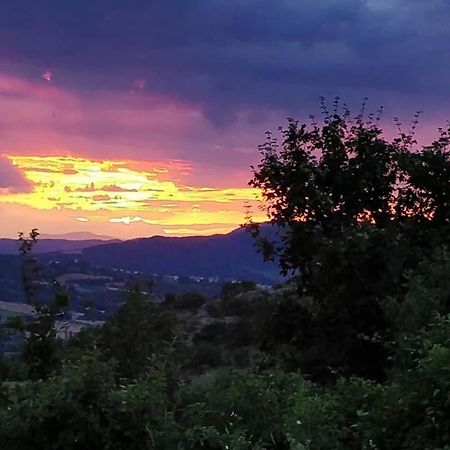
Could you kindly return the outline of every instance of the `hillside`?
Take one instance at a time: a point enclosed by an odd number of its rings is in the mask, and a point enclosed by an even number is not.
[[[264,283],[273,283],[281,279],[277,265],[273,262],[264,262],[262,257],[256,250],[254,241],[248,232],[242,229],[237,229],[227,234],[197,237],[164,237],[158,236],[96,246],[83,249],[82,254],[93,264],[105,267],[113,267],[153,274],[175,274],[185,276],[195,276],[210,277],[217,276],[238,279],[247,279]]]

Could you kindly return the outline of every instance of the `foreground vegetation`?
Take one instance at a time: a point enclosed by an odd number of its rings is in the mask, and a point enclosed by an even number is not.
[[[45,305],[35,304],[33,259],[29,251],[34,240],[24,240],[23,251],[29,301],[36,307],[36,319],[29,324],[9,323],[11,330],[27,331],[22,357],[3,359],[0,398],[0,441],[5,449],[293,449],[393,449],[442,450],[450,448],[450,251],[448,247],[450,224],[450,136],[445,129],[429,147],[417,148],[413,129],[390,142],[384,139],[376,118],[352,117],[336,103],[332,112],[324,108],[324,123],[313,122],[308,126],[291,120],[280,144],[269,135],[258,167],[254,169],[252,185],[262,190],[270,221],[280,231],[276,242],[268,241],[255,223],[247,224],[266,258],[279,258],[281,270],[293,276],[292,282],[271,291],[260,291],[250,283],[224,285],[220,298],[210,301],[197,294],[168,295],[162,304],[154,305],[137,285],[117,315],[100,328],[87,330],[65,344],[57,339],[52,327],[67,299],[56,285],[54,299]]]

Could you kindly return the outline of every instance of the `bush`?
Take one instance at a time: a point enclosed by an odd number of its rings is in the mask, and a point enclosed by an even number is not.
[[[182,294],[178,296],[171,297],[168,305],[175,309],[186,310],[195,310],[203,306],[206,302],[206,298],[202,294],[195,292],[188,292]]]
[[[218,347],[205,342],[196,345],[191,349],[191,353],[186,364],[188,368],[197,369],[201,369],[207,367],[213,368],[218,367],[223,364],[223,359],[221,351],[219,347]]]
[[[219,307],[219,302],[215,301],[211,301],[207,303],[205,307],[206,311],[210,317],[214,318],[218,318],[222,316],[220,305]]]
[[[255,290],[257,286],[255,282],[249,281],[244,281],[237,282],[227,282],[222,285],[220,296],[222,298],[230,298],[240,294]]]
[[[206,325],[198,332],[193,336],[193,342],[195,343],[205,341],[218,344],[224,341],[227,334],[228,328],[226,323],[222,321],[214,321]]]
[[[255,304],[248,299],[240,296],[233,298],[225,298],[220,301],[220,305],[222,314],[226,316],[247,316],[253,313],[255,308]]]

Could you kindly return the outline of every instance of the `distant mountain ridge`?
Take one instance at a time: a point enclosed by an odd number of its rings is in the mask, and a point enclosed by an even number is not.
[[[53,239],[83,241],[101,240],[102,241],[117,241],[118,239],[110,236],[104,235],[100,235],[90,232],[82,231],[77,232],[73,232],[58,234],[41,234],[40,237],[42,239]]]
[[[263,283],[272,284],[282,280],[276,262],[265,262],[255,247],[255,242],[245,229],[237,229],[227,234],[206,236],[170,237],[158,236],[121,241],[117,240],[107,241],[98,239],[78,240],[51,238],[40,238],[35,249],[36,254],[61,253],[75,253],[93,265],[141,272],[148,274],[230,278],[240,280],[245,279]],[[19,243],[14,239],[0,239],[0,254],[9,255],[18,255]],[[264,233],[276,235],[272,227],[264,227]]]
[[[237,229],[227,234],[207,236],[173,237],[156,236],[148,238],[141,238],[115,243],[106,243],[100,246],[91,246],[82,250],[82,255],[93,264],[111,268],[122,268],[128,270],[159,274],[210,277],[214,276],[227,277],[235,279],[247,279],[259,282],[268,283],[278,282],[282,279],[276,262],[265,262],[255,247],[255,242],[247,231],[243,229]],[[265,233],[273,233],[271,229],[265,227]]]
[[[52,239],[47,239],[39,239],[35,249],[35,253],[39,254],[55,252],[79,252],[88,247],[100,245],[111,241],[105,241],[97,239],[84,240]],[[17,255],[19,252],[19,243],[17,239],[0,238],[0,254],[6,254]]]

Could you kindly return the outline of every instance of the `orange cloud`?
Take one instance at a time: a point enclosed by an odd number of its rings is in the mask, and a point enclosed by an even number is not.
[[[132,161],[98,161],[90,159],[61,156],[21,156],[13,155],[8,157],[9,162],[17,167],[33,187],[31,192],[15,193],[11,192],[0,196],[0,203],[17,204],[44,211],[58,210],[67,215],[71,211],[78,213],[71,220],[91,225],[98,222],[133,226],[139,223],[143,226],[156,227],[169,235],[206,234],[220,230],[231,230],[244,221],[244,204],[257,204],[260,198],[259,191],[249,188],[231,188],[220,189],[187,186],[179,182],[179,172],[189,169],[185,163],[169,164]]]

